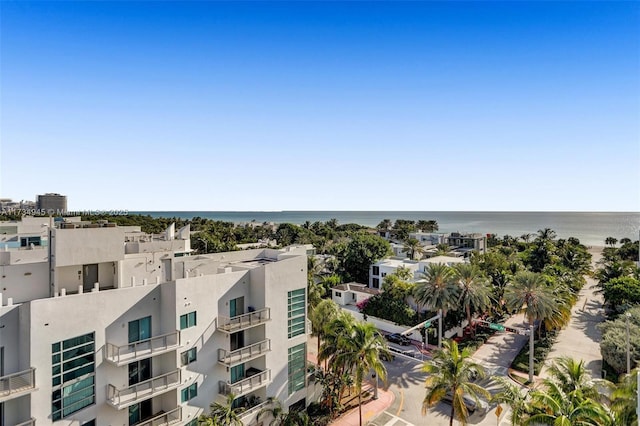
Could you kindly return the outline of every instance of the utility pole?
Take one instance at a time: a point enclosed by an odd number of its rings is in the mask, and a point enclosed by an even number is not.
[[[630,325],[629,320],[630,322],[631,315],[628,311],[625,315],[626,319],[626,361],[627,373],[629,376],[631,368],[630,353]]]

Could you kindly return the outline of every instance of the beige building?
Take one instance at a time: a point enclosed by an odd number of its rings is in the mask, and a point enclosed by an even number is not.
[[[285,407],[307,404],[306,347],[308,329],[306,319],[306,251],[299,249],[264,249],[191,256],[188,227],[177,231],[171,227],[159,235],[144,234],[136,227],[117,227],[110,223],[90,224],[72,220],[41,228],[42,223],[30,230],[41,236],[41,244],[18,247],[0,246],[0,425],[194,425],[213,400],[223,401],[229,393],[237,396],[233,405],[245,407],[242,418],[245,425],[256,424],[256,415],[270,397],[278,397]],[[27,231],[25,223],[0,223],[0,228]],[[15,240],[19,235],[4,234],[5,240]]]

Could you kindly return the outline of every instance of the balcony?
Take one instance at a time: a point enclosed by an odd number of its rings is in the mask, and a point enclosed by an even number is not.
[[[270,320],[270,308],[265,308],[260,310],[240,315],[234,317],[218,316],[218,329],[226,333],[233,333],[263,324]]]
[[[118,409],[122,409],[134,404],[177,388],[181,382],[180,369],[167,373],[122,389],[118,389],[109,383],[108,388],[107,402],[112,406]]]
[[[153,337],[149,339],[139,341],[119,346],[107,342],[104,349],[104,355],[106,360],[118,366],[122,366],[132,362],[158,355],[175,350],[180,346],[180,331],[176,331],[169,333]]]
[[[30,419],[24,422],[20,423],[14,426],[35,426],[35,419],[33,418]]]
[[[233,351],[228,351],[224,349],[218,349],[218,353],[219,357],[218,362],[228,367],[248,361],[261,356],[271,351],[270,338],[262,341]]]
[[[35,368],[30,368],[30,369],[15,373],[0,377],[0,403],[5,401],[25,395],[35,390]]]
[[[181,422],[182,418],[181,407],[178,407],[166,413],[160,414],[150,419],[142,421],[141,423],[137,423],[136,426],[166,426],[175,424]]]
[[[267,369],[256,373],[242,380],[233,383],[221,381],[219,383],[219,393],[225,395],[233,394],[237,397],[244,395],[266,385],[271,382],[271,370]],[[247,371],[248,375],[251,369]]]
[[[263,409],[271,405],[273,401],[267,400],[251,407],[246,409],[246,410],[239,413],[239,417],[244,424],[251,424],[251,417],[256,415],[258,413]]]

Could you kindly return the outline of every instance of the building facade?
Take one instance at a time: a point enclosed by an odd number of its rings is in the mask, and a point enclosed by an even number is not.
[[[41,211],[51,211],[55,214],[62,214],[67,211],[67,197],[63,195],[55,193],[47,193],[42,195],[37,195],[36,208]]]
[[[264,249],[191,256],[189,229],[169,229],[161,235],[148,235],[133,227],[117,227],[109,223],[89,224],[77,221],[66,221],[47,228],[41,246],[4,247],[0,253],[0,425],[196,425],[198,416],[208,412],[212,401],[223,402],[230,393],[236,396],[233,405],[246,408],[242,415],[244,425],[256,424],[257,411],[269,404],[268,397],[278,398],[286,408],[307,403],[306,358],[307,327],[306,314],[306,252],[299,249]]]

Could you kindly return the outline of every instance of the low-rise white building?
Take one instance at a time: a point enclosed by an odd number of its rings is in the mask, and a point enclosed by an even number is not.
[[[370,297],[380,293],[381,291],[377,289],[368,288],[366,284],[352,283],[347,283],[338,285],[332,288],[332,300],[340,306],[352,305],[356,305],[361,302],[370,298]]]
[[[0,250],[0,419],[1,425],[196,425],[198,416],[209,411],[210,402],[235,394],[234,404],[252,407],[241,415],[245,425],[256,424],[256,414],[271,396],[279,399],[286,409],[294,404],[307,404],[306,356],[307,327],[306,314],[306,249],[264,249],[190,256],[189,228],[176,231],[171,227],[162,235],[147,235],[134,228],[119,228],[111,224],[63,223],[45,229],[49,245],[7,248]]]

